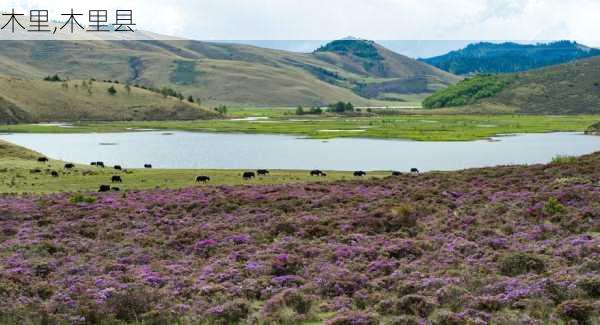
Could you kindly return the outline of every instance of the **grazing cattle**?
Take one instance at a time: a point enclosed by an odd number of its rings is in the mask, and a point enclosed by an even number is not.
[[[205,183],[211,180],[210,177],[206,176],[199,176],[196,178],[196,182],[200,182]]]
[[[322,177],[327,177],[327,174],[323,172],[321,174]]]
[[[64,168],[67,169],[72,169],[76,166],[75,165],[71,163],[68,163],[64,165]]]
[[[265,176],[269,174],[270,172],[268,170],[264,169],[259,169],[258,171],[257,169],[257,174],[260,176]]]
[[[99,189],[99,192],[109,192],[111,189],[112,188],[108,185],[101,185]]]
[[[120,188],[118,187],[113,187],[112,186],[111,191],[118,192],[120,191]]]
[[[392,174],[392,176],[402,176],[402,173],[397,171],[393,171]]]
[[[119,165],[115,165],[114,168],[116,170],[122,170],[122,167]]]
[[[311,176],[322,176],[324,173],[322,171],[318,170],[312,170],[310,173]]]
[[[59,177],[59,175],[57,171],[52,171],[51,174],[52,177]]]
[[[357,177],[362,177],[367,175],[366,172],[362,171],[357,171],[352,174]]]
[[[418,169],[416,168],[412,168],[411,171],[412,174],[418,174],[420,173]]]
[[[96,162],[96,166],[98,167],[105,168],[105,166],[103,162]]]
[[[121,177],[122,176],[112,176],[111,181],[113,183],[122,183],[123,181]]]
[[[243,177],[244,180],[249,180],[256,177],[256,174],[253,172],[244,172],[242,177]]]
[[[45,157],[41,157],[36,161],[44,163],[49,161],[49,159]]]
[[[90,165],[93,166],[97,166],[97,162],[91,162]]]
[[[150,164],[146,164],[145,163],[144,168],[148,169],[152,169],[152,165]]]

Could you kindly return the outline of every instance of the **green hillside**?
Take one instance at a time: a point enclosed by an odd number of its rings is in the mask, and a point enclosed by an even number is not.
[[[116,121],[139,120],[181,120],[204,119],[218,116],[215,112],[202,108],[197,104],[162,95],[148,90],[132,87],[107,82],[95,82],[76,80],[66,82],[54,82],[39,80],[27,80],[5,77],[0,77],[0,123],[13,123],[55,121]],[[117,92],[110,94],[108,89],[112,87]]]
[[[458,81],[457,77],[417,61],[392,52],[376,44],[365,41],[352,41],[360,47],[366,44],[377,52],[376,58],[367,61],[353,54],[339,51],[320,50],[314,53],[298,53],[266,49],[245,45],[212,43],[182,40],[178,41],[93,41],[3,41],[0,51],[0,74],[26,79],[39,79],[56,73],[71,79],[81,79],[116,80],[153,87],[170,86],[181,92],[201,99],[204,104],[286,106],[302,105],[307,106],[328,104],[339,100],[352,102],[357,105],[381,104],[383,100],[404,101],[411,95],[430,92]]]
[[[513,74],[506,74],[494,76],[472,78],[450,87],[435,94],[426,99],[424,103],[430,108],[469,105],[485,107],[504,107],[511,108],[521,113],[532,114],[600,114],[600,57],[593,57],[555,66]],[[481,96],[477,89],[486,89],[485,96]],[[490,79],[496,81],[490,83]]]

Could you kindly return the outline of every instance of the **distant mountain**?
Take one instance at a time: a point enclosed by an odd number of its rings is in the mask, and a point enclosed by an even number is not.
[[[512,43],[508,42],[499,44],[486,42],[471,44],[463,49],[451,52],[447,54],[421,60],[424,62],[454,74],[463,75],[482,73],[505,73],[525,71],[542,67],[564,63],[579,59],[600,55],[600,50],[569,41],[560,41],[549,43],[543,43],[532,45]]]
[[[0,54],[0,75],[39,80],[45,76],[55,74],[72,79],[118,80],[122,83],[136,84],[153,87],[169,86],[182,93],[200,98],[205,105],[264,105],[269,106],[322,105],[341,100],[353,102],[357,105],[381,104],[383,100],[403,100],[404,94],[429,93],[458,81],[458,77],[418,61],[392,52],[375,43],[361,40],[332,42],[313,53],[299,53],[261,48],[248,45],[181,40],[73,41],[1,41]]]
[[[482,75],[465,79],[457,84],[435,93],[424,101],[424,106],[431,108],[459,106],[476,106],[483,109],[500,107],[527,114],[600,114],[600,57],[592,57],[554,66],[512,74]]]
[[[354,92],[364,97],[371,98],[379,98],[383,95],[393,96],[394,94],[415,93],[427,93],[443,88],[460,80],[455,76],[424,63],[393,52],[372,41],[360,40],[349,38],[328,43],[315,51],[312,55],[320,60],[336,66],[348,72],[363,77],[347,79]]]

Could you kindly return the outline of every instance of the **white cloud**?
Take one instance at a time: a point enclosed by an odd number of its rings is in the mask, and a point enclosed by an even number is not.
[[[84,1],[78,0],[2,0],[0,10],[7,11],[14,7],[21,10],[38,9],[48,9],[56,13],[67,12],[71,7],[83,12],[89,9],[133,9],[139,28],[159,33],[206,40],[256,40],[283,39],[296,40],[335,39],[351,35],[371,39],[432,39],[455,40],[460,39],[483,40],[540,40],[563,39],[591,40],[598,45],[597,16],[600,11],[600,1],[593,0],[363,0],[123,0]]]

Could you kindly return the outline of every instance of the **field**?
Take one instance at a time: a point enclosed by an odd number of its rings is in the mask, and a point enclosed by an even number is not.
[[[17,324],[348,324],[576,324],[599,324],[600,303],[600,153],[578,158],[560,159],[549,165],[503,167],[329,183],[237,186],[208,186],[113,193],[62,193],[46,195],[0,195],[0,323]],[[16,153],[27,159],[27,152]]]
[[[259,133],[278,134],[289,134],[321,139],[341,137],[398,138],[422,141],[463,141],[483,139],[502,134],[519,133],[537,133],[567,131],[583,132],[591,125],[600,120],[600,115],[554,116],[536,116],[503,114],[499,115],[468,115],[427,113],[426,110],[408,110],[393,110],[389,115],[383,114],[368,116],[295,116],[292,108],[254,108],[250,109],[230,109],[229,116],[238,118],[263,117],[257,120],[234,120],[164,121],[117,122],[97,123],[76,123],[68,128],[57,126],[22,124],[0,126],[0,132],[60,133],[121,132],[139,129],[178,130],[200,132]]]
[[[256,185],[319,182],[355,179],[351,172],[325,171],[328,177],[318,177],[310,176],[308,171],[286,170],[270,170],[269,176],[263,176],[247,181],[243,180],[241,176],[244,171],[240,170],[187,170],[165,169],[131,169],[124,171],[118,171],[109,166],[104,168],[82,165],[77,165],[73,170],[64,170],[64,162],[52,160],[48,163],[37,163],[37,158],[43,155],[0,141],[0,193],[45,193],[64,192],[97,191],[101,185],[111,185],[111,181],[112,175],[120,175],[123,180],[123,184],[112,184],[122,191],[146,189],[169,188],[179,188],[197,186],[222,185]],[[199,184],[195,182],[196,176],[210,176],[211,181],[206,184]],[[368,177],[382,177],[389,176],[391,172],[370,172]],[[57,171],[60,177],[51,177],[51,171]]]

